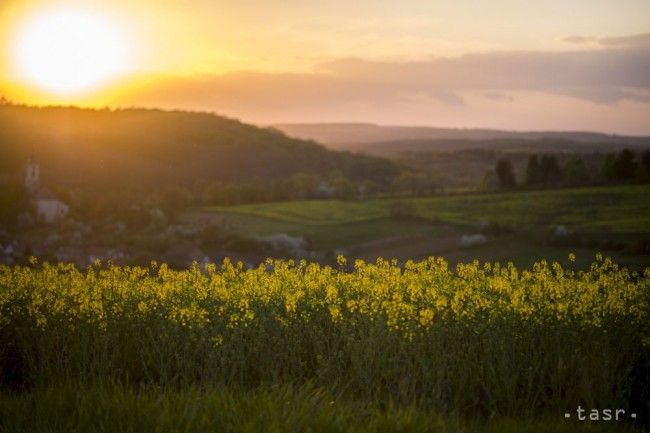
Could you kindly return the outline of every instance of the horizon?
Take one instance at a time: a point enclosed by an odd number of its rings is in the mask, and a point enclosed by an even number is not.
[[[237,121],[260,128],[273,128],[279,126],[365,126],[384,128],[415,128],[466,131],[488,131],[512,133],[559,133],[592,134],[616,137],[645,138],[650,138],[650,133],[644,134],[630,134],[593,130],[565,129],[512,129],[468,126],[464,127],[457,127],[432,124],[388,124],[365,121],[355,121],[345,122],[337,121],[293,122],[253,123],[227,114],[212,110],[173,108],[164,108],[144,105],[120,106],[87,106],[76,104],[35,104],[5,99],[6,105],[30,108],[72,109],[102,111],[102,110],[115,111],[144,110],[170,112],[177,112],[212,115]],[[279,131],[287,135],[285,131]]]

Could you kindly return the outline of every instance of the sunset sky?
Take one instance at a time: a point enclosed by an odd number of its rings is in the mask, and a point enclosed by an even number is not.
[[[650,1],[646,0],[495,0],[356,0],[288,0],[281,2],[257,0],[224,1],[208,0],[96,0],[74,1],[34,0],[1,0],[0,5],[0,93],[13,100],[32,104],[55,103],[102,106],[142,106],[207,110],[259,124],[286,122],[359,121],[389,124],[500,128],[521,130],[568,129],[650,135]],[[78,40],[92,53],[90,60],[75,67]],[[48,33],[60,22],[71,23],[51,38]],[[67,40],[75,41],[64,54],[58,53]],[[70,77],[70,64],[77,75]],[[65,58],[66,65],[55,64]]]

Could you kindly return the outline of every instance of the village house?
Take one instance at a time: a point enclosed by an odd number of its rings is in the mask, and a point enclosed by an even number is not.
[[[332,196],[334,194],[335,190],[328,182],[323,180],[318,185],[315,189],[315,192],[316,196],[321,197],[328,198]]]
[[[40,168],[33,158],[30,158],[25,169],[25,177],[24,186],[34,206],[37,220],[50,224],[62,220],[69,213],[69,206],[57,198],[46,186],[41,184],[40,179]]]

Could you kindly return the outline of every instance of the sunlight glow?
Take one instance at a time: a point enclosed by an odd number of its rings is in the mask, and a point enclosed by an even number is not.
[[[93,89],[125,72],[128,67],[128,44],[116,25],[106,17],[89,12],[74,10],[57,10],[42,14],[28,21],[21,27],[15,40],[14,52],[15,66],[23,79],[44,89],[61,94],[71,94]]]

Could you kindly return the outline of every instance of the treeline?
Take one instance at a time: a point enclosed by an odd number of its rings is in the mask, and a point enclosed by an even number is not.
[[[440,187],[435,175],[405,169],[388,183],[380,183],[367,179],[359,181],[354,181],[340,172],[336,171],[327,176],[321,176],[315,173],[307,172],[297,173],[286,179],[272,182],[252,182],[232,184],[224,183],[211,183],[203,188],[199,199],[205,205],[230,205],[246,203],[330,198],[342,200],[362,199],[379,194],[398,194],[424,196],[436,193]]]
[[[180,185],[163,187],[152,190],[137,185],[128,188],[106,191],[100,194],[82,188],[54,187],[55,195],[70,206],[73,217],[79,217],[84,220],[109,216],[139,226],[147,226],[151,218],[148,211],[156,208],[162,210],[165,216],[174,220],[189,207],[198,206],[225,206],[252,203],[326,198],[346,200],[364,198],[383,192],[389,192],[392,187],[379,184],[370,180],[354,181],[339,172],[332,172],[328,177],[309,172],[299,172],[283,180],[273,180],[264,182],[259,180],[240,183],[211,182],[191,187]],[[0,182],[0,224],[12,225],[18,223],[21,214],[34,213],[33,206],[27,193],[20,182]]]
[[[299,172],[286,179],[266,182],[252,181],[241,183],[212,182],[193,188],[174,186],[160,189],[148,194],[139,188],[103,194],[99,196],[79,190],[60,190],[60,194],[71,206],[73,213],[78,214],[84,219],[111,215],[132,225],[146,225],[150,218],[148,209],[159,208],[165,216],[174,220],[190,207],[211,206],[227,206],[243,204],[298,200],[321,199],[357,200],[384,195],[431,195],[437,191],[436,177],[406,170],[396,177],[388,184],[380,184],[370,180],[354,181],[336,170],[325,177],[313,172]]]
[[[240,196],[259,194],[273,195],[271,184],[278,190],[289,179],[301,173],[311,173],[330,182],[333,173],[339,173],[357,186],[368,180],[385,187],[402,171],[399,165],[381,158],[329,150],[317,143],[290,138],[276,130],[248,125],[235,120],[208,113],[135,109],[113,110],[95,110],[66,107],[27,107],[8,104],[0,105],[0,176],[19,178],[28,159],[32,156],[41,164],[41,175],[45,183],[70,189],[83,189],[99,195],[111,190],[124,190],[136,185],[150,193],[178,186],[190,189],[194,195],[200,196],[206,184],[236,185]]]
[[[247,203],[278,201],[299,200],[322,198],[351,199],[366,195],[370,195],[386,188],[371,180],[354,181],[340,172],[335,171],[324,176],[311,172],[300,172],[292,175],[285,179],[267,182],[255,181],[239,183],[230,183],[216,182],[205,185],[196,199],[206,205],[231,205]]]
[[[638,155],[630,149],[624,149],[618,152],[607,154],[603,160],[601,167],[589,167],[582,156],[575,156],[567,160],[564,164],[560,164],[556,155],[540,155],[534,154],[529,156],[523,178],[520,182],[517,181],[513,165],[509,159],[503,158],[497,161],[494,171],[488,171],[485,176],[483,185],[485,189],[503,188],[501,189],[513,188],[517,186],[538,187],[571,186],[602,184],[616,184],[630,182],[650,182],[650,150],[645,151]]]

